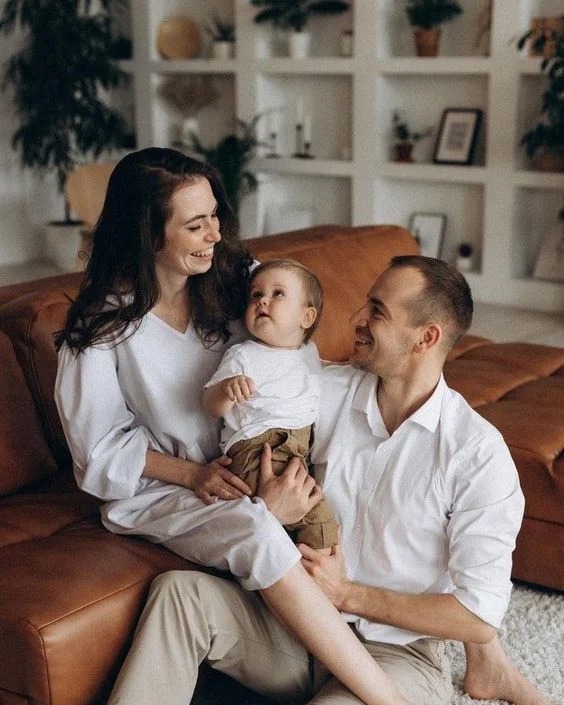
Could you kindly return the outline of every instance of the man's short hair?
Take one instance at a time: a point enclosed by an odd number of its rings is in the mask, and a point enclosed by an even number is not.
[[[454,267],[443,260],[417,255],[407,255],[393,257],[389,268],[396,269],[410,267],[414,268],[422,274],[425,281],[425,285],[421,294],[409,302],[413,326],[420,326],[435,322],[440,323],[443,329],[446,346],[450,349],[469,328],[472,322],[473,308],[473,302],[470,288],[464,276]]]
[[[306,305],[315,309],[317,314],[314,322],[312,326],[304,331],[304,342],[308,342],[318,326],[320,321],[323,308],[323,292],[321,284],[316,275],[307,267],[296,260],[288,258],[274,259],[268,260],[258,265],[252,272],[250,276],[250,285],[258,273],[272,269],[285,269],[293,271],[296,273],[302,284],[306,297]]]

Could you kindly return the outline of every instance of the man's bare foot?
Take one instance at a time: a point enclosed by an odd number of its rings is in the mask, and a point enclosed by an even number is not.
[[[550,705],[550,703],[526,677],[520,673],[505,653],[499,639],[496,637],[487,644],[465,643],[467,666],[464,681],[464,689],[467,694],[476,699],[498,699],[505,700],[516,705]]]

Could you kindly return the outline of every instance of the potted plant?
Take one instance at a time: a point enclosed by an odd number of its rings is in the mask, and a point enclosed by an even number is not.
[[[393,133],[395,141],[394,144],[394,161],[399,162],[409,163],[413,162],[412,153],[415,144],[422,139],[431,135],[433,130],[431,127],[421,132],[416,132],[411,130],[406,120],[404,120],[397,111],[393,113]]]
[[[289,37],[289,53],[292,58],[303,58],[308,55],[311,38],[305,29],[309,20],[312,15],[335,15],[344,13],[350,8],[350,4],[341,0],[251,0],[252,5],[261,9],[256,15],[254,19],[256,23],[271,22],[276,27],[286,30],[291,30]]]
[[[524,147],[529,158],[534,159],[535,166],[539,169],[545,171],[564,171],[564,34],[555,31],[550,34],[542,34],[533,39],[533,50],[543,55],[546,43],[551,42],[552,51],[544,55],[541,64],[541,71],[547,76],[547,85],[542,97],[542,101],[538,121],[535,127],[525,133],[520,140],[520,145]],[[517,43],[518,49],[522,49],[531,38],[532,32],[526,32]]]
[[[194,155],[202,157],[219,171],[229,200],[236,215],[238,215],[243,198],[249,193],[257,189],[258,183],[256,176],[249,169],[249,164],[255,156],[258,146],[267,146],[257,138],[256,127],[261,116],[257,115],[248,123],[237,118],[234,132],[222,138],[217,145],[209,147],[204,146],[197,134],[192,132],[189,148]]]
[[[94,159],[107,150],[131,145],[131,134],[122,116],[103,102],[99,94],[120,84],[125,77],[111,58],[114,42],[109,11],[112,0],[99,0],[98,11],[92,12],[89,0],[13,0],[4,3],[0,20],[0,33],[8,34],[19,28],[23,33],[23,45],[6,61],[1,90],[12,89],[15,112],[20,122],[12,137],[12,147],[20,153],[22,165],[40,172],[55,172],[59,190],[63,195],[67,176],[81,161]],[[64,226],[72,223],[70,209],[65,198]],[[75,222],[73,243],[79,239]],[[57,259],[56,251],[52,256]]]
[[[466,272],[472,270],[473,264],[473,249],[472,244],[465,242],[459,244],[457,250],[456,265],[457,269],[461,272]]]
[[[462,8],[458,0],[407,0],[407,5],[405,9],[410,24],[414,29],[414,37],[417,56],[424,57],[437,56],[438,52],[441,33],[440,25],[455,18],[463,12]]]
[[[212,38],[212,58],[221,59],[231,59],[234,55],[235,33],[235,26],[233,22],[222,20],[218,15],[214,15],[211,21],[207,22],[204,26],[204,31]]]

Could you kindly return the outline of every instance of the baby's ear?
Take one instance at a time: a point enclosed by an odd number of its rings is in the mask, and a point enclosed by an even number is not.
[[[309,306],[311,307],[306,308],[302,317],[301,326],[304,330],[310,328],[314,323],[317,317],[317,311],[313,306]]]

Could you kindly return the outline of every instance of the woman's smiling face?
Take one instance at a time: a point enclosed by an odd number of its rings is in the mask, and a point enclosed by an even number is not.
[[[204,273],[212,266],[214,247],[221,239],[217,214],[217,202],[209,182],[206,178],[202,178],[183,186],[175,192],[171,200],[171,215],[165,225],[164,234],[164,245],[156,254],[157,273],[160,270],[168,275],[175,274],[187,277]]]

